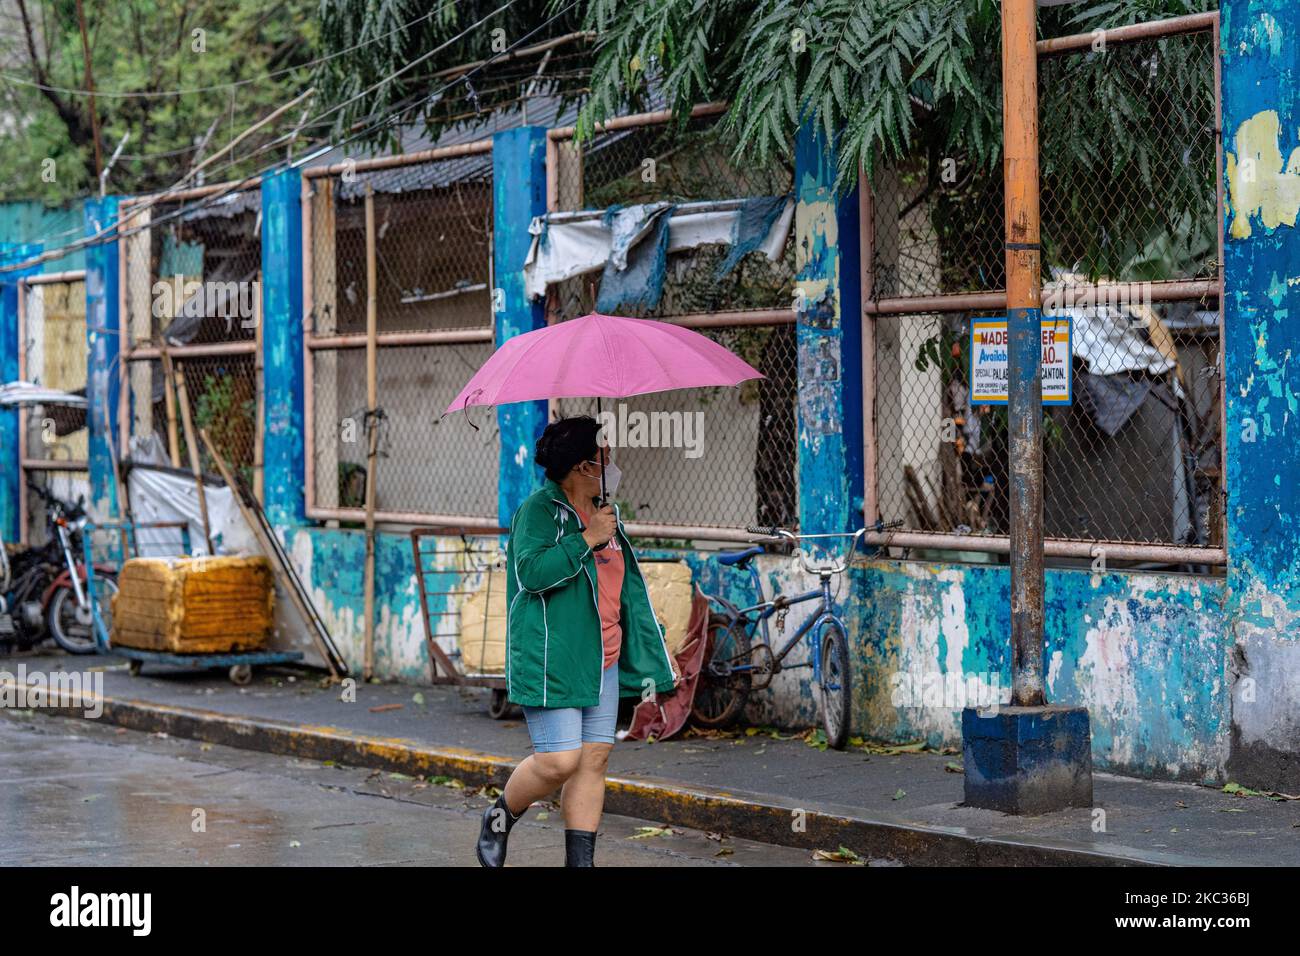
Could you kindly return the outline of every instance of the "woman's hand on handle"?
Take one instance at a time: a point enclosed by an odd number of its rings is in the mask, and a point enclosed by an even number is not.
[[[582,536],[590,548],[595,549],[607,543],[614,536],[616,529],[616,518],[613,509],[610,505],[604,505],[592,515],[587,528],[583,531]]]

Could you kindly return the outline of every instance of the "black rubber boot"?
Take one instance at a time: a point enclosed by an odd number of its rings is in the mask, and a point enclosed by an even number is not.
[[[482,867],[503,867],[505,862],[508,836],[511,829],[522,816],[523,811],[517,816],[511,813],[502,794],[484,813],[475,852]]]
[[[566,867],[594,867],[594,850],[596,835],[596,831],[589,831],[565,829],[566,843]]]

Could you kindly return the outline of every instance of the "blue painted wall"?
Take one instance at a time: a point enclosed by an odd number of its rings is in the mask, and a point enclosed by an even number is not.
[[[1221,7],[1223,101],[1222,120],[1225,167],[1225,360],[1229,568],[1228,626],[1234,639],[1233,742],[1230,770],[1246,784],[1267,789],[1292,790],[1300,785],[1300,542],[1300,354],[1300,239],[1296,213],[1300,200],[1300,32],[1291,0],[1225,0]]]
[[[261,184],[262,238],[261,242],[264,410],[264,505],[269,519],[275,526],[292,526],[305,522],[305,445],[303,431],[303,283],[300,197],[302,180],[297,168],[266,175]]]
[[[530,300],[525,292],[523,268],[532,240],[528,228],[533,218],[546,212],[546,129],[539,127],[519,127],[493,134],[493,196],[494,218],[493,254],[495,343],[498,347],[515,335],[546,326],[544,303]],[[497,409],[500,438],[498,481],[498,518],[501,526],[508,527],[519,504],[539,486],[532,460],[536,442],[547,422],[547,402],[505,404]]]
[[[80,239],[84,229],[84,200],[79,199],[60,206],[50,206],[36,200],[0,202],[0,242],[19,243],[39,243],[45,248],[53,248]],[[43,264],[43,272],[54,272],[81,269],[85,268],[85,250],[76,250],[60,258]]]
[[[120,383],[118,360],[120,333],[119,242],[113,241],[91,245],[84,253],[88,363],[87,377],[90,513],[99,520],[117,517],[119,504],[112,457],[118,446],[116,433]],[[86,236],[95,235],[117,222],[119,201],[117,196],[87,200],[84,207]]]
[[[833,144],[827,143],[818,124],[809,122],[799,130],[795,152],[796,211],[795,215],[797,342],[799,384],[797,469],[798,479],[800,528],[809,534],[854,530],[863,524],[863,453],[858,195],[856,189],[844,196],[835,194],[834,183],[837,162]]]
[[[21,451],[19,444],[19,412],[15,409],[0,409],[0,538],[12,542],[18,540],[21,520],[19,502],[20,463]],[[18,338],[18,282],[24,276],[40,271],[39,265],[25,268],[0,271],[0,383],[16,380],[18,376],[18,360],[20,345]],[[43,248],[38,244],[0,241],[0,266],[14,266],[40,254]]]

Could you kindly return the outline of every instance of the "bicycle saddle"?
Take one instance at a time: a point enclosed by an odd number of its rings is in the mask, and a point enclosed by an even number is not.
[[[744,550],[727,552],[719,552],[715,556],[718,563],[727,566],[742,566],[755,556],[764,553],[764,548],[760,546],[753,546]]]

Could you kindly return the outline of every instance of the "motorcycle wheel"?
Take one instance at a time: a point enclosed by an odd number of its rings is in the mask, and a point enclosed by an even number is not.
[[[50,635],[61,648],[70,654],[91,654],[97,651],[92,618],[89,609],[78,608],[75,592],[65,584],[56,590],[51,600],[47,614],[47,623]],[[119,590],[115,578],[102,573],[95,573],[96,597],[105,626],[111,632],[112,627],[111,610],[111,597]]]

